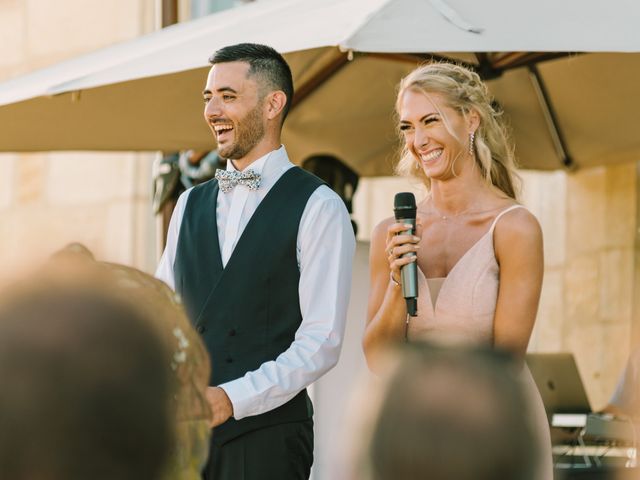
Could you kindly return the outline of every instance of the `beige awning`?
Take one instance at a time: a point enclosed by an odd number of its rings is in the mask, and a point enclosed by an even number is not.
[[[393,116],[394,91],[401,76],[434,52],[475,65],[485,74],[513,129],[520,161],[526,167],[549,169],[563,167],[561,149],[579,167],[636,159],[640,156],[640,142],[632,114],[640,109],[640,97],[636,92],[640,69],[640,42],[634,19],[640,18],[640,3],[630,0],[599,2],[539,0],[535,2],[496,0],[484,2],[429,0],[264,0],[182,24],[84,56],[0,84],[0,151],[94,150],[153,150],[210,149],[216,147],[202,118],[201,92],[206,78],[208,56],[221,46],[245,41],[267,43],[285,53],[292,66],[297,91],[294,108],[285,125],[285,142],[291,157],[299,162],[312,153],[333,153],[355,167],[361,175],[390,174],[397,146]],[[550,122],[534,84],[529,66],[535,64],[555,121]],[[601,52],[568,55],[556,52]]]

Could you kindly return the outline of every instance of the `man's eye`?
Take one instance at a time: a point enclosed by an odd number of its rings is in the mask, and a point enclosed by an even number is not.
[[[210,97],[205,97],[204,96],[203,101],[205,104],[209,102],[210,101]]]
[[[223,101],[230,101],[234,99],[235,97],[231,95],[223,95],[222,97]]]
[[[399,127],[402,132],[403,130],[403,132],[408,130],[412,127],[409,125],[405,125],[407,124],[403,125],[402,125]]]

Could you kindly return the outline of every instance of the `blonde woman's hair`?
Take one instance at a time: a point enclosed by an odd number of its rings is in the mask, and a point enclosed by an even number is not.
[[[480,122],[475,134],[474,149],[476,162],[485,181],[513,199],[517,199],[520,188],[520,178],[517,173],[513,147],[502,118],[502,113],[495,110],[492,104],[493,98],[478,74],[462,66],[450,63],[440,62],[422,65],[403,78],[400,84],[396,104],[396,113],[400,115],[400,104],[402,97],[408,89],[428,95],[439,94],[445,99],[446,104],[464,117],[472,111],[477,112]],[[396,167],[396,174],[417,178],[429,188],[431,183],[414,155],[403,142],[401,157]],[[448,121],[444,118],[445,125],[449,130]]]

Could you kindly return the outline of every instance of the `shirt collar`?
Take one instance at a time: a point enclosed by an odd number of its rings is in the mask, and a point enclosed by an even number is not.
[[[268,180],[273,176],[279,174],[283,168],[290,164],[286,150],[283,144],[279,148],[270,152],[256,160],[248,166],[246,170],[252,170],[261,175],[263,181]],[[231,160],[228,160],[226,166],[226,171],[237,171]]]

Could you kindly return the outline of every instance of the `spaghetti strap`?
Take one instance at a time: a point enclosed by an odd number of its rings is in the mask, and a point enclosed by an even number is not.
[[[519,208],[524,208],[524,206],[519,204],[515,204],[501,211],[495,218],[489,230],[489,232],[493,232],[494,229],[499,219],[505,214],[512,210]]]

